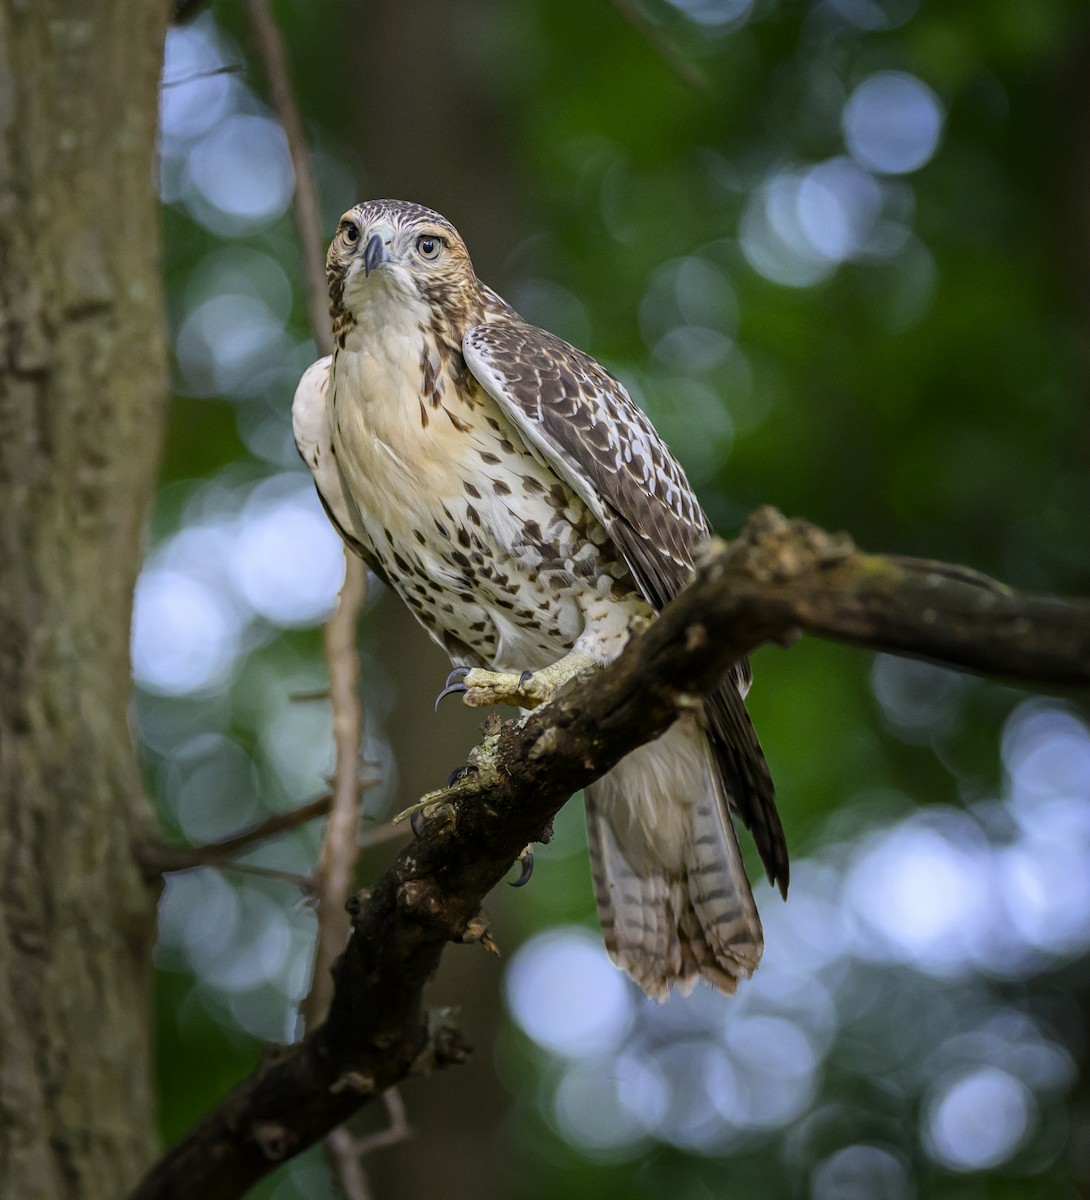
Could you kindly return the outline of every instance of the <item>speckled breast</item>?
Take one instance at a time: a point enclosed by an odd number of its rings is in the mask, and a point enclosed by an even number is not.
[[[456,663],[509,670],[538,669],[563,656],[583,629],[583,605],[592,597],[609,595],[624,601],[636,588],[601,524],[567,485],[530,451],[491,398],[472,381],[440,387],[421,370],[393,377],[388,365],[369,355],[340,355],[335,365],[331,396],[334,447],[375,555],[398,593]],[[401,356],[398,362],[420,362],[420,355]]]

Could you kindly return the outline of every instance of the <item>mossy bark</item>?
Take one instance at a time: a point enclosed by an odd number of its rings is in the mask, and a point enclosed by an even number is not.
[[[0,1090],[0,1194],[26,1200],[97,1199],[124,1194],[154,1151],[150,975],[154,901],[132,860],[131,840],[149,817],[127,723],[131,599],[161,439],[167,384],[154,162],[157,94],[168,5],[140,0],[0,0]]]

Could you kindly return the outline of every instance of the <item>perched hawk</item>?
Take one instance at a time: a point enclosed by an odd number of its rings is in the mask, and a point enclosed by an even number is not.
[[[295,436],[327,512],[344,539],[402,598],[459,669],[455,686],[468,704],[508,703],[532,708],[583,668],[612,661],[630,635],[683,586],[710,527],[680,466],[621,384],[584,352],[528,323],[477,278],[464,243],[448,220],[417,204],[379,199],[346,212],[328,252],[327,267],[336,350],[305,372],[292,405]],[[660,739],[635,751],[586,792],[588,834],[599,917],[609,954],[649,995],[662,1000],[673,984],[688,993],[699,977],[728,993],[758,965],[764,939],[729,814],[734,811],[752,831],[769,876],[787,890],[787,854],[768,770],[743,703],[749,666],[741,666],[698,715],[685,715]]]

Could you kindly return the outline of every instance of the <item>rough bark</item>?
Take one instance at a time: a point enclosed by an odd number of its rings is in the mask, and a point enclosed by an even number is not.
[[[74,7],[60,0],[0,0],[0,831],[0,1194],[27,1200],[103,1200],[129,1187],[154,1148],[149,984],[155,903],[130,854],[130,838],[149,819],[127,725],[130,607],[146,510],[151,496],[167,391],[154,156],[157,97],[167,6],[139,0],[92,0]]]
[[[633,748],[663,733],[677,716],[715,688],[732,663],[764,641],[789,641],[802,632],[1017,678],[1084,687],[1090,685],[1090,604],[1022,595],[973,571],[935,562],[861,554],[845,536],[834,536],[766,509],[756,513],[737,543],[712,545],[691,583],[610,667],[580,680],[549,704],[518,721],[491,720],[491,730],[456,783],[429,798],[419,836],[372,888],[350,901],[353,935],[335,970],[335,988],[327,1021],[296,1046],[281,1048],[235,1089],[159,1163],[133,1195],[133,1200],[236,1199],[278,1163],[307,1147],[405,1075],[461,1059],[465,1050],[454,1031],[423,1010],[423,991],[448,941],[491,943],[479,906],[528,841],[546,839],[550,819],[571,794],[599,777]]]

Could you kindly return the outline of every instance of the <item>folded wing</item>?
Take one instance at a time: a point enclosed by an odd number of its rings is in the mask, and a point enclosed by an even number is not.
[[[686,584],[692,572],[695,550],[712,532],[685,474],[643,412],[635,405],[624,386],[588,355],[546,331],[518,321],[498,320],[475,326],[463,338],[463,352],[471,372],[528,442],[598,517],[625,560],[645,598],[658,610]],[[709,733],[714,753],[736,811],[753,834],[771,881],[786,891],[788,879],[787,849],[776,807],[771,776],[742,699],[749,682],[748,663],[742,662],[709,701]]]

